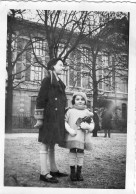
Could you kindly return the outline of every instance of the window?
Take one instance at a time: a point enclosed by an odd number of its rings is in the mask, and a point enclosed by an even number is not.
[[[125,78],[123,78],[119,76],[117,77],[116,78],[116,90],[119,92],[127,93],[128,92],[127,89],[128,91],[128,86],[127,79]]]
[[[122,117],[123,119],[127,119],[127,105],[124,103],[122,103]]]
[[[63,52],[62,56],[60,57],[63,57],[66,53],[66,49],[64,52],[64,44],[59,44],[59,46],[57,56],[58,56]]]
[[[38,56],[43,56],[45,53],[45,41],[41,40],[38,38],[34,38],[33,41],[33,45],[35,54]]]
[[[105,79],[104,82],[104,90],[106,91],[110,91],[111,89],[111,77],[109,77]]]
[[[75,80],[74,69],[70,68],[69,71],[69,85],[71,86],[75,86]]]
[[[26,81],[30,81],[30,76],[31,62],[31,51],[26,51],[26,65],[25,78]]]
[[[21,62],[17,62],[16,67],[16,74],[15,78],[17,79],[21,79],[22,75],[21,77],[22,64]]]
[[[36,104],[36,99],[37,97],[36,96],[32,96],[31,99],[31,115],[33,116],[35,112]]]
[[[16,58],[17,56],[17,61],[15,69],[17,69],[15,71],[16,75],[15,78],[17,79],[21,79],[22,77],[21,73],[22,69],[23,59],[23,53],[21,53],[23,50],[23,39],[22,38],[18,38],[17,43],[17,54]]]
[[[97,62],[97,66],[100,67],[102,66],[102,56],[100,55],[99,54],[96,60]]]
[[[128,55],[122,55],[120,61],[125,68],[128,68]]]
[[[72,86],[81,87],[81,65],[77,65],[79,66],[75,66],[74,69],[72,68],[69,69],[69,85]]]
[[[36,63],[35,66],[31,66],[31,81],[41,81],[42,79],[42,67],[37,65],[36,67]]]
[[[81,62],[86,64],[89,63],[89,48],[83,47],[81,51],[82,55],[81,53]]]
[[[59,75],[60,79],[61,79],[67,87],[68,84],[68,70],[66,69],[61,73],[63,74]]]
[[[108,55],[104,55],[103,57],[102,55],[102,65],[104,68],[109,67],[109,56]]]
[[[115,88],[115,59],[116,58],[112,57],[112,62],[111,60],[112,66],[112,86],[114,90]]]
[[[77,87],[81,87],[81,65],[78,65],[76,68],[76,77],[77,75],[76,85]]]
[[[71,60],[69,70],[69,85],[72,86],[81,87],[81,70],[80,55],[78,51],[75,52],[75,50],[71,55]]]
[[[84,71],[83,69],[82,74],[82,87],[88,89],[90,89],[90,72],[88,71]]]
[[[103,79],[102,81],[103,75],[103,70],[102,69],[98,71],[98,75],[99,73],[98,77],[99,85],[98,83],[98,87],[101,91],[103,88]]]

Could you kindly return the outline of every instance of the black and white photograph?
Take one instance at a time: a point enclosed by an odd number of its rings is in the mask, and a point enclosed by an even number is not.
[[[45,193],[64,192],[109,193],[121,193],[128,194],[134,193],[135,183],[135,122],[135,112],[136,108],[135,103],[135,82],[136,39],[135,30],[136,32],[135,12],[136,4],[118,2],[114,3],[68,2],[11,2],[2,1],[0,10],[1,36],[0,58],[1,58],[1,127],[1,154],[2,158],[1,167],[2,176],[0,177],[2,185],[0,194],[36,192]]]

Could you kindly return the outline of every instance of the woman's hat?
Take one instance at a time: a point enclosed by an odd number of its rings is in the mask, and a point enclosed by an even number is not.
[[[85,93],[83,92],[74,92],[73,97],[79,95],[77,96],[81,96],[85,99],[86,105],[87,103],[87,97]]]
[[[58,61],[61,60],[62,62],[62,59],[60,58],[52,58],[47,64],[47,68],[48,70],[52,70],[53,66],[55,66]]]

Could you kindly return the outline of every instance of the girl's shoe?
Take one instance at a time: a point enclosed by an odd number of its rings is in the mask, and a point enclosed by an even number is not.
[[[83,181],[84,180],[82,175],[81,172],[82,166],[77,166],[77,174],[76,174],[78,182],[79,181]]]
[[[71,172],[70,177],[71,181],[77,181],[77,177],[75,171],[75,166],[70,166]]]
[[[40,180],[44,181],[45,182],[54,183],[58,183],[59,181],[54,177],[47,177],[48,174],[51,174],[49,173],[45,174],[47,175],[41,175],[40,173]]]

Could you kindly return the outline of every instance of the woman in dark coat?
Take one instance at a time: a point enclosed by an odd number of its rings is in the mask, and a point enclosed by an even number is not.
[[[47,76],[43,79],[39,93],[37,99],[36,109],[35,113],[35,117],[37,120],[35,127],[40,129],[39,130],[39,134],[38,141],[41,142],[40,159],[41,165],[41,169],[40,180],[42,180],[46,182],[57,183],[58,181],[56,177],[60,177],[67,176],[67,174],[59,172],[56,165],[55,160],[55,155],[54,148],[55,144],[63,145],[65,138],[65,112],[66,100],[65,87],[64,83],[59,79],[58,75],[62,73],[62,71],[64,68],[63,63],[61,59],[55,59],[55,58],[48,62],[47,67],[49,71],[48,76]],[[50,173],[48,172],[47,165],[47,158],[49,154],[50,171],[51,169]]]

